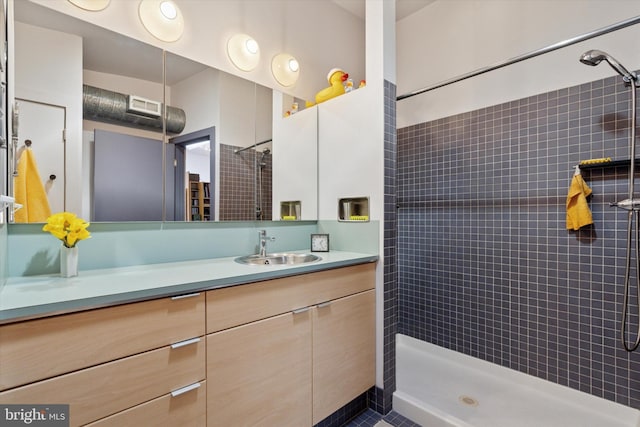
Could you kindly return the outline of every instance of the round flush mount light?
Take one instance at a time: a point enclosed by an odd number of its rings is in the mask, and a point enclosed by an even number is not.
[[[160,3],[160,9],[161,13],[164,17],[165,18],[169,20],[173,20],[177,18],[178,12],[176,6],[170,1],[164,1]]]
[[[184,29],[184,20],[181,12],[177,5],[171,0],[141,0],[138,11],[140,20],[147,31],[159,40],[167,42],[175,42],[182,36]]]
[[[243,71],[251,71],[257,66],[260,58],[260,52],[258,42],[250,36],[246,34],[236,34],[229,39],[227,45],[227,53],[232,63],[239,69]]]
[[[90,11],[99,11],[105,9],[109,4],[111,0],[67,0],[72,4],[82,9]]]
[[[298,80],[300,68],[299,64],[296,58],[289,54],[285,53],[280,53],[273,58],[271,66],[272,73],[277,82],[281,85],[287,87],[294,85]]]

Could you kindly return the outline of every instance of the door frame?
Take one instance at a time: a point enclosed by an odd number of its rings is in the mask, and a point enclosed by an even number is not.
[[[189,145],[207,140],[210,141],[210,188],[213,194],[215,187],[215,183],[217,180],[217,172],[215,142],[215,126],[206,128],[168,139],[168,142],[183,150]],[[175,185],[174,190],[175,200],[180,200],[184,195],[185,182],[184,179],[185,170],[184,165],[175,165],[174,181]],[[210,204],[211,214],[212,220],[217,220],[216,199],[212,193]]]

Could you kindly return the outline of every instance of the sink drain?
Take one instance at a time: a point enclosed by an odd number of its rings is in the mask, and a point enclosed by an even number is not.
[[[459,396],[459,401],[463,404],[469,406],[474,406],[474,407],[479,405],[479,402],[475,399],[469,396],[464,395],[460,395],[462,396]]]

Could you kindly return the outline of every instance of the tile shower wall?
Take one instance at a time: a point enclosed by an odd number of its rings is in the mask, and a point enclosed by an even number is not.
[[[396,207],[397,193],[396,177],[397,161],[396,104],[396,85],[385,80],[384,85],[384,218],[383,255],[384,259],[383,284],[384,289],[383,314],[383,387],[374,386],[368,393],[369,407],[380,414],[388,414],[392,409],[392,399],[395,388],[395,337],[397,332],[398,306],[397,234],[397,211]]]
[[[398,332],[636,408],[640,408],[640,351],[628,354],[620,344],[619,333],[625,267],[626,213],[608,204],[628,197],[626,168],[583,170],[583,176],[595,195],[589,201],[595,224],[577,232],[565,230],[566,196],[575,165],[584,159],[608,157],[619,159],[629,158],[630,93],[618,76],[400,129],[398,133]],[[632,291],[631,313],[637,313],[636,294]],[[638,318],[634,314],[629,330],[636,330]]]
[[[264,166],[259,168],[260,175],[256,171],[259,166],[258,162],[262,159],[262,152],[251,149],[238,153],[234,151],[242,147],[220,144],[220,200],[219,204],[220,220],[272,220],[272,154],[264,155]],[[262,217],[258,219],[257,205],[259,200],[260,210]]]

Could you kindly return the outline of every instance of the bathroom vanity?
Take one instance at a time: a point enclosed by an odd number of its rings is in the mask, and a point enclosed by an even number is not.
[[[7,309],[0,328],[0,403],[70,404],[71,425],[113,426],[148,425],[150,419],[163,420],[163,425],[198,426],[260,425],[269,426],[312,426],[373,386],[375,375],[375,256],[335,253],[318,263],[301,267],[268,267],[236,265],[232,259],[217,260],[217,272],[224,265],[237,274],[213,279],[207,284],[199,280],[190,283],[183,293],[168,296],[162,295],[175,286],[157,289],[158,297],[148,296],[138,301],[130,301],[143,290],[120,294],[121,302],[113,301],[100,309],[108,295],[79,299],[73,309],[63,300],[58,307],[64,314],[55,311],[56,304],[51,303],[49,313],[34,307],[25,307],[21,317],[9,318]],[[137,269],[114,270],[113,280],[142,274]],[[69,293],[74,285],[58,279],[59,293]],[[210,261],[173,264],[174,271]]]

